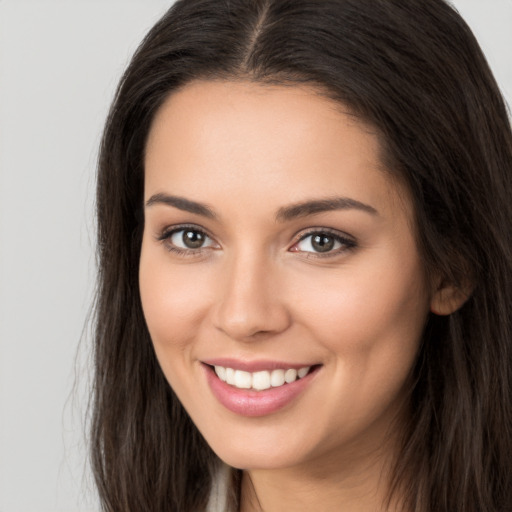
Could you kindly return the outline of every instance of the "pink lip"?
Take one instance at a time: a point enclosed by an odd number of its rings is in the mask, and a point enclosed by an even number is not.
[[[290,403],[303,391],[307,388],[318,372],[320,367],[313,368],[308,375],[292,383],[278,387],[260,391],[235,388],[219,379],[212,368],[208,364],[201,364],[205,372],[207,381],[213,394],[222,405],[232,412],[243,416],[252,417],[264,416],[278,411]],[[305,366],[290,366],[277,364],[276,369],[293,367],[300,368]],[[226,367],[241,369],[240,364],[232,366],[233,361]],[[268,362],[266,365],[263,369],[269,369]],[[219,364],[221,367],[225,364]]]
[[[298,370],[305,367],[312,366],[312,363],[294,363],[279,361],[260,360],[250,361],[243,361],[227,358],[218,358],[214,359],[210,359],[202,361],[205,364],[212,366],[220,366],[237,370],[241,370],[249,372],[254,372],[267,370],[270,371],[277,369],[294,369]]]

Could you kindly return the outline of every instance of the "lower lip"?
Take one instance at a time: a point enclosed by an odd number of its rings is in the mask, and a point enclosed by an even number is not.
[[[217,377],[212,367],[203,364],[209,386],[213,394],[222,405],[232,412],[243,416],[252,417],[264,416],[277,412],[289,404],[301,393],[307,388],[318,371],[320,367],[315,367],[306,376],[291,383],[278,387],[260,391],[244,389],[239,389],[224,382]]]

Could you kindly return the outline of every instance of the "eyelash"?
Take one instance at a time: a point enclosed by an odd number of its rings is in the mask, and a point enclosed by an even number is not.
[[[310,258],[325,258],[334,257],[346,252],[354,250],[357,246],[356,240],[346,236],[335,230],[328,228],[311,228],[304,233],[301,233],[288,251],[302,253],[303,257]],[[212,246],[200,247],[196,249],[190,248],[186,249],[178,247],[170,242],[172,236],[180,232],[193,232],[199,234],[212,241],[215,240],[205,230],[193,225],[181,225],[168,228],[161,233],[156,239],[163,243],[168,251],[183,257],[193,257],[201,255]],[[293,250],[297,245],[314,235],[326,235],[342,246],[334,250],[329,250],[324,253],[312,251],[307,251]]]
[[[182,232],[187,232],[187,231],[201,234],[204,237],[213,241],[213,239],[205,230],[193,225],[180,225],[165,229],[160,236],[157,237],[158,241],[162,242],[167,250],[182,257],[193,257],[201,255],[206,250],[210,247],[202,247],[195,249],[190,248],[186,249],[178,247],[171,242],[171,237],[177,233]]]
[[[310,251],[291,251],[294,252],[301,252],[305,258],[326,258],[339,256],[340,254],[354,250],[357,246],[356,240],[343,234],[338,231],[328,228],[320,228],[309,228],[306,232],[301,234],[289,250],[296,246],[308,238],[317,235],[326,235],[342,246],[337,249],[326,251],[325,253]]]

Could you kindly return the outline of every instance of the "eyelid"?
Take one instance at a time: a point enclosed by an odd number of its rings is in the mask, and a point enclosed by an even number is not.
[[[189,256],[196,256],[201,254],[205,251],[218,248],[219,245],[215,238],[209,234],[209,231],[198,225],[187,223],[189,224],[181,224],[168,226],[161,230],[156,236],[157,241],[162,242],[169,251],[180,255]],[[200,233],[213,242],[212,244],[205,247],[200,247],[196,249],[179,247],[171,243],[170,240],[175,233],[188,230]]]
[[[201,226],[193,224],[188,223],[184,224],[180,224],[167,226],[158,232],[157,237],[158,240],[163,240],[169,237],[173,233],[188,229],[192,231],[196,231],[201,233],[207,236],[213,240],[214,239],[209,233],[206,229]]]
[[[347,251],[355,249],[357,247],[357,243],[354,237],[344,232],[335,229],[323,227],[313,227],[299,233],[294,237],[295,239],[292,245],[288,250],[292,252],[302,253],[308,257],[316,257],[323,258],[336,256]],[[316,234],[325,234],[331,236],[343,246],[335,250],[322,253],[313,251],[302,251],[298,250],[294,251],[292,249],[298,245],[302,241],[311,236]]]

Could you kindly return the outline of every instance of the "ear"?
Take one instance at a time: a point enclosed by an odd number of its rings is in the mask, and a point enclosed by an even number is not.
[[[437,315],[445,316],[453,313],[459,309],[470,298],[472,291],[472,287],[469,283],[462,287],[456,286],[443,280],[440,283],[431,298],[430,307],[431,312]]]

